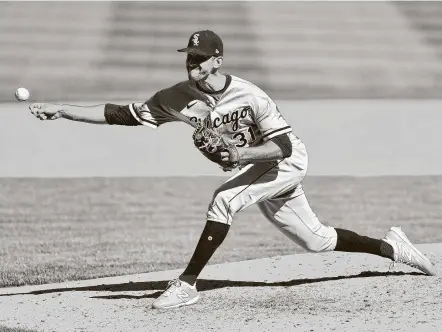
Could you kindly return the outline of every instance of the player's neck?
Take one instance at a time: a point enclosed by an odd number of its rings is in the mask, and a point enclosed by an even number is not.
[[[223,90],[226,84],[227,76],[218,72],[215,73],[208,76],[206,80],[202,81],[198,81],[197,83],[203,91],[204,90],[212,92],[215,92]]]

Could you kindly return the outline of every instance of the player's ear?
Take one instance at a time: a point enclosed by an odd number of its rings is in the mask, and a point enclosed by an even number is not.
[[[217,56],[219,57],[215,57],[214,62],[214,67],[215,69],[219,69],[221,66],[223,62],[223,57],[221,56]]]

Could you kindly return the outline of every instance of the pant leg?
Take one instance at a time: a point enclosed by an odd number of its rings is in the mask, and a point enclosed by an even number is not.
[[[294,145],[294,150],[291,157],[279,161],[251,164],[245,167],[235,175],[228,180],[215,191],[207,213],[207,219],[219,222],[230,224],[235,214],[254,204],[283,195],[293,190],[302,180],[306,174],[308,163],[308,158],[305,146],[302,142],[298,141]]]
[[[258,203],[258,207],[266,218],[273,224],[284,234],[307,251],[314,252],[322,252],[334,250],[336,246],[337,234],[333,227],[323,225],[311,208],[300,183],[293,192],[285,197],[280,197],[277,199],[271,199]]]

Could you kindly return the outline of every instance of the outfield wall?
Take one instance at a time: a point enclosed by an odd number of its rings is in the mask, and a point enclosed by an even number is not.
[[[227,175],[193,149],[191,138],[192,129],[180,123],[167,124],[155,130],[145,127],[98,126],[61,120],[41,122],[30,114],[25,103],[0,103],[0,177],[25,177],[108,176],[166,176]],[[325,101],[279,102],[281,110],[296,134],[302,138],[307,145],[310,157],[309,175],[416,175],[441,174],[442,152],[440,145],[442,141],[442,100],[400,101],[333,100]]]
[[[216,31],[223,38],[225,54],[223,70],[254,82],[276,99],[292,100],[297,99],[442,98],[442,2],[413,1],[409,2],[379,1],[196,1],[136,1],[30,2],[10,1],[0,3],[0,101],[14,101],[14,90],[19,86],[27,87],[33,96],[41,100],[114,100],[130,98],[143,98],[186,77],[184,55],[175,51],[187,44],[188,38],[194,31],[209,29]]]

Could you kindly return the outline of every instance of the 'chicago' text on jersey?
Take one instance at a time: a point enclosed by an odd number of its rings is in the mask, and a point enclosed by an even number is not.
[[[252,110],[250,106],[246,106],[241,108],[240,108],[230,113],[225,114],[221,117],[216,117],[213,121],[213,128],[217,128],[224,124],[225,125],[229,124],[233,122],[232,127],[232,131],[237,131],[239,126],[239,122],[240,120],[245,118],[249,115],[251,115],[251,110]]]

